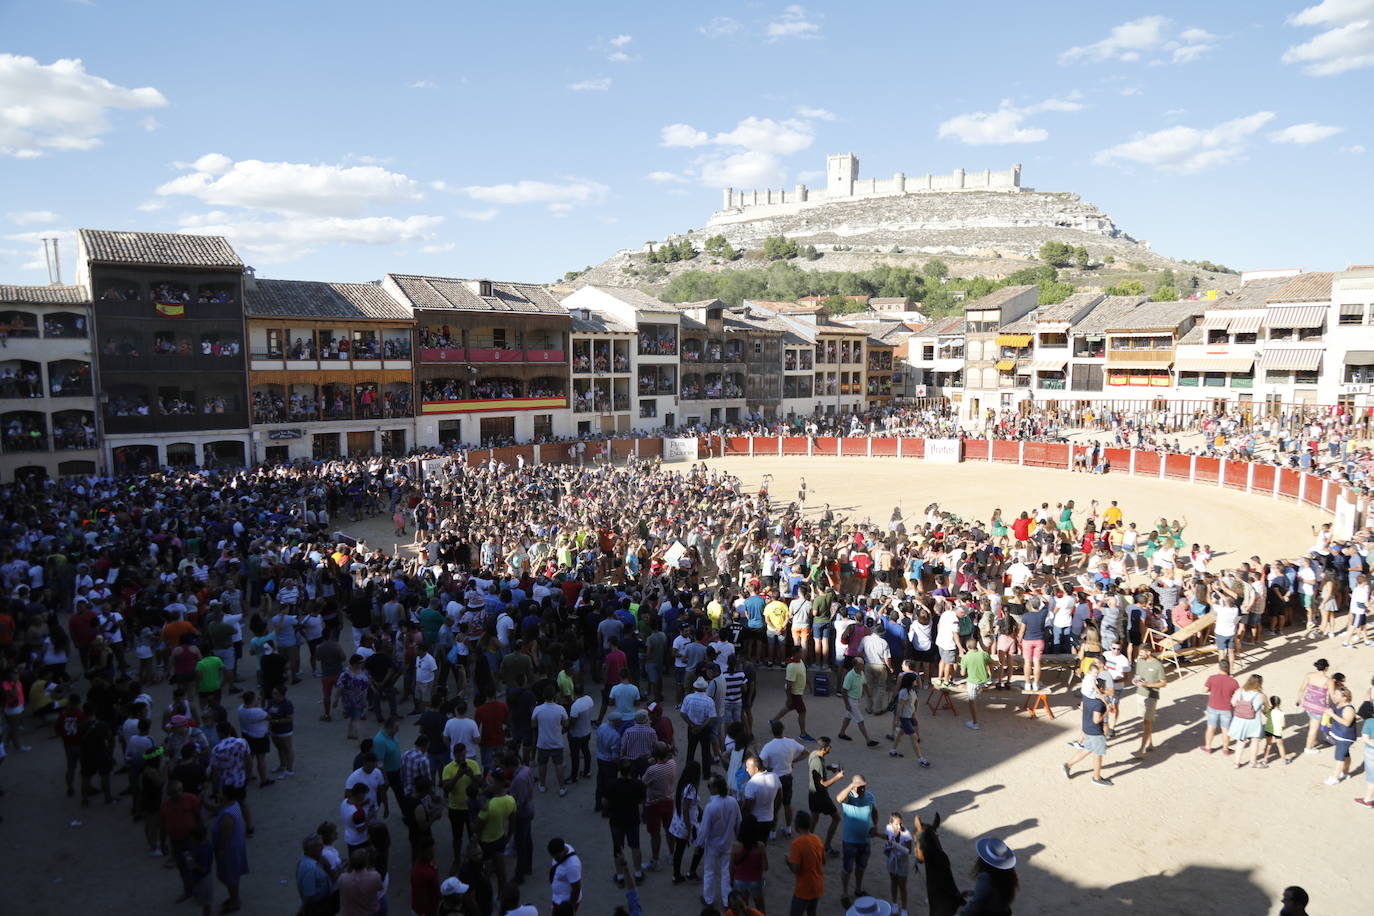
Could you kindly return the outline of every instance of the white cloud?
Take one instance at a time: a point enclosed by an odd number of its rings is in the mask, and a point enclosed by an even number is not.
[[[76,232],[71,229],[50,229],[16,233],[5,235],[4,239],[21,243],[25,246],[24,250],[13,251],[13,254],[21,257],[27,255],[30,259],[19,264],[19,269],[30,271],[47,271],[48,265],[44,250],[43,240],[54,238],[58,240],[59,250],[63,255],[65,264],[70,265],[76,248]],[[69,265],[64,280],[72,281]]]
[[[1289,25],[1322,28],[1326,29],[1306,42],[1288,48],[1282,58],[1283,62],[1301,64],[1305,73],[1315,76],[1328,76],[1374,66],[1374,0],[1325,0],[1317,5],[1303,9],[1290,18]]]
[[[60,59],[49,65],[40,64],[35,58],[0,53],[0,154],[20,158],[34,158],[50,151],[89,150],[101,144],[101,135],[112,130],[107,113],[113,109],[134,110],[164,107],[168,102],[159,90],[149,87],[129,89],[88,73],[80,59]]]
[[[1120,94],[1124,96],[1138,96],[1143,94],[1142,90],[1136,87],[1126,87],[1119,90]]]
[[[162,126],[156,117],[151,115],[137,122],[139,127],[150,133],[156,131]]]
[[[468,186],[462,190],[473,199],[497,204],[552,203],[584,204],[602,201],[609,191],[608,187],[595,181],[570,179],[561,184],[530,180],[487,186]]]
[[[630,34],[619,34],[612,38],[609,42],[612,46],[619,48],[626,46],[634,39]]]
[[[211,205],[255,208],[291,216],[351,216],[360,214],[371,206],[424,199],[418,183],[407,176],[375,166],[344,166],[250,160],[234,161],[223,155],[211,153],[201,157],[191,165],[192,171],[158,187],[154,193],[161,196],[189,195]]]
[[[701,163],[701,184],[713,187],[744,187],[780,185],[785,180],[783,171],[776,156],[760,151],[749,150],[737,154],[707,158]]]
[[[828,110],[821,108],[803,106],[799,106],[796,110],[797,114],[802,117],[817,120],[833,121],[836,120],[836,115]]]
[[[248,254],[257,261],[268,263],[290,261],[315,251],[323,245],[336,244],[387,245],[431,240],[434,232],[443,221],[443,217],[435,216],[341,218],[329,216],[276,219],[238,218],[220,211],[185,217],[180,222],[182,231],[194,234],[225,236],[235,248]]]
[[[418,80],[409,84],[409,88],[416,89],[438,89],[438,83],[428,80]]]
[[[1349,145],[1340,147],[1338,151],[1342,153],[1359,155],[1367,151],[1363,145],[1358,144]]]
[[[1232,161],[1242,155],[1250,138],[1276,116],[1273,112],[1262,111],[1205,129],[1180,126],[1145,134],[1097,153],[1093,160],[1099,164],[1132,163],[1147,165],[1162,171],[1183,174],[1191,174]]]
[[[661,145],[667,147],[695,147],[703,145],[709,142],[709,135],[705,132],[682,123],[677,123],[661,128]]]
[[[1203,29],[1195,27],[1186,28],[1170,38],[1172,21],[1165,16],[1153,15],[1139,18],[1113,27],[1106,38],[1088,45],[1071,47],[1059,56],[1059,63],[1119,61],[1134,62],[1142,60],[1145,55],[1159,51],[1169,52],[1171,63],[1182,64],[1194,61],[1213,48],[1218,37]],[[1166,62],[1160,58],[1150,61],[1156,65]]]
[[[795,4],[787,6],[778,17],[768,23],[765,34],[770,42],[791,38],[811,39],[820,37],[820,25],[810,19],[810,15],[804,7]]]
[[[645,176],[648,180],[659,183],[681,183],[687,181],[687,178],[674,172],[668,171],[653,171]]]
[[[565,213],[573,209],[573,204],[562,202],[556,202],[548,205],[548,210],[553,213]]]
[[[952,138],[970,145],[993,145],[1041,142],[1048,138],[1049,132],[1043,128],[1027,126],[1026,121],[1031,116],[1045,111],[1072,112],[1081,110],[1084,106],[1072,97],[1068,99],[1049,99],[1027,106],[1015,106],[1008,100],[1003,100],[995,112],[974,112],[957,115],[939,125],[937,134],[940,139]]]
[[[713,17],[706,25],[699,27],[698,31],[710,38],[718,38],[733,35],[740,31],[741,26],[738,21],[730,17]]]
[[[1344,131],[1344,127],[1307,122],[1293,125],[1269,134],[1271,142],[1304,145],[1315,143],[1329,138]]]
[[[29,211],[13,211],[6,213],[6,218],[15,225],[31,225],[39,223],[51,223],[57,219],[57,215],[51,211],[43,210],[33,210]]]
[[[1186,113],[1186,109],[1182,108],[1175,108],[1164,111],[1164,116],[1171,119],[1179,117]]]
[[[457,243],[451,242],[439,243],[421,246],[419,250],[423,253],[431,254],[436,253],[442,253],[454,250]]]
[[[628,62],[638,59],[622,51],[616,51],[608,55],[607,60],[614,62]]]
[[[1113,27],[1106,38],[1089,45],[1071,47],[1060,55],[1059,62],[1065,64],[1082,60],[1095,61],[1119,60],[1128,61],[1139,60],[1143,52],[1150,51],[1162,45],[1165,40],[1165,26],[1170,22],[1167,17],[1155,15],[1144,17]]]
[[[608,77],[596,77],[569,84],[567,88],[573,91],[606,91],[612,86],[612,79]]]
[[[738,146],[751,150],[780,155],[787,155],[808,148],[814,141],[810,126],[804,122],[791,119],[779,121],[751,116],[739,122],[733,131],[717,134],[710,142],[717,145]]]
[[[487,222],[496,218],[500,211],[496,208],[490,208],[481,210],[469,210],[459,211],[459,216],[465,219],[482,222]]]

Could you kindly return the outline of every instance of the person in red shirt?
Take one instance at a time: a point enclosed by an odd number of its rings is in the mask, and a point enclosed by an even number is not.
[[[86,717],[81,708],[81,697],[74,693],[68,696],[66,704],[60,711],[54,724],[55,735],[62,740],[66,763],[65,779],[68,798],[75,795],[74,781],[80,759],[80,748]]]
[[[494,697],[478,696],[478,705],[472,716],[479,728],[479,743],[482,759],[494,758],[506,742],[506,725],[509,715],[509,708],[506,703]]]
[[[410,910],[416,916],[437,916],[440,900],[440,884],[435,863],[434,844],[432,840],[423,840],[417,848],[415,861],[410,872],[411,899]]]
[[[171,854],[180,872],[183,883],[183,892],[176,902],[184,902],[193,896],[196,882],[187,866],[193,843],[192,835],[200,824],[201,801],[196,795],[183,791],[183,784],[175,778],[168,781],[167,796],[161,803],[159,811],[160,824],[170,844]]]
[[[1223,741],[1223,755],[1231,755],[1229,726],[1232,718],[1232,697],[1240,688],[1239,683],[1230,675],[1230,661],[1222,657],[1218,663],[1218,671],[1205,680],[1204,687],[1209,697],[1206,712],[1206,729],[1202,749],[1209,754],[1213,752],[1212,743],[1215,733],[1219,728]]]
[[[661,704],[654,702],[647,706],[651,724],[660,740],[670,748],[675,747],[675,736],[673,723],[669,717],[663,714]]]
[[[1026,512],[1022,512],[1018,518],[1012,524],[1012,530],[1015,537],[1018,541],[1024,541],[1029,540],[1032,521]]]
[[[76,601],[76,608],[69,620],[68,627],[73,643],[77,650],[84,668],[90,645],[99,633],[98,621],[97,616],[83,597]]]

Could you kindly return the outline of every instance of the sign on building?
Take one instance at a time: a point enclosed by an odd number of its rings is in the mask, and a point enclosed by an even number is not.
[[[664,462],[681,461],[696,461],[698,457],[698,449],[699,443],[696,438],[663,438],[663,458]]]
[[[924,460],[928,462],[941,463],[958,463],[962,461],[962,439],[926,439],[924,449]]]

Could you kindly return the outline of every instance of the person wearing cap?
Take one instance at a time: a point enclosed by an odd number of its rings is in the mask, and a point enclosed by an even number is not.
[[[705,694],[709,684],[704,678],[698,677],[693,683],[693,692],[684,698],[680,707],[680,712],[687,726],[687,750],[683,761],[691,761],[700,747],[703,775],[709,778],[711,770],[711,738],[709,725],[716,712],[715,703]]]
[[[957,916],[1000,916],[1011,913],[1019,885],[1016,869],[1017,856],[1000,838],[986,837],[977,841],[975,845],[978,857],[974,864],[974,887]]]
[[[437,913],[442,916],[467,912],[467,897],[470,887],[456,877],[448,877],[439,886],[440,898]]]

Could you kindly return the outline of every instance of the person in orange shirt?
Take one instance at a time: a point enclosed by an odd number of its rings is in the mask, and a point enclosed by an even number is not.
[[[789,870],[796,876],[790,911],[793,916],[799,916],[804,913],[808,916],[816,916],[819,900],[824,896],[824,869],[825,851],[822,841],[812,830],[812,817],[808,811],[798,811],[793,819],[797,834],[791,843],[787,863]]]
[[[161,636],[169,652],[181,644],[182,637],[188,634],[195,635],[197,631],[194,625],[188,620],[174,620],[166,624],[161,631]]]

